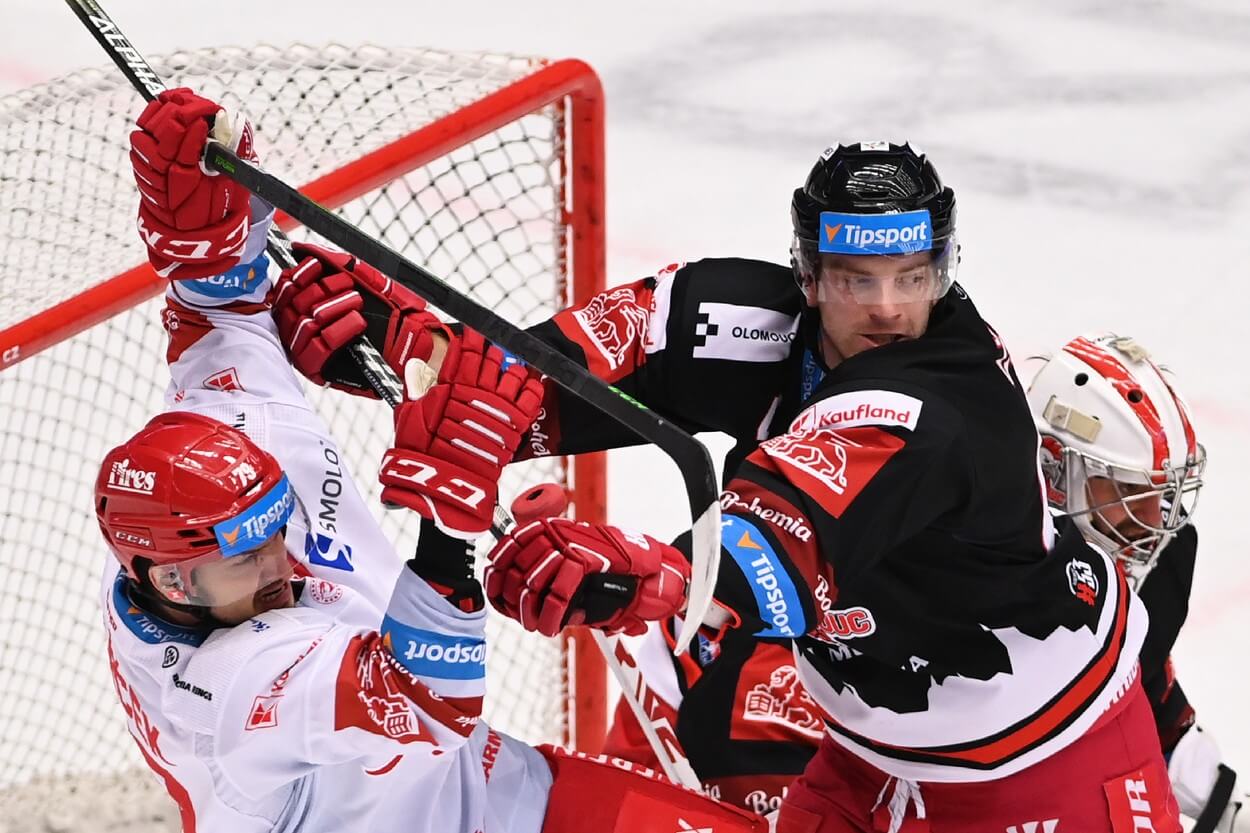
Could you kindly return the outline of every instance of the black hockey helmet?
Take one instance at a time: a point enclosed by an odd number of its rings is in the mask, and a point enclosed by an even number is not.
[[[956,205],[953,190],[943,185],[932,163],[911,145],[882,142],[865,142],[826,148],[801,188],[794,190],[791,209],[794,238],[791,251],[794,274],[801,287],[807,285],[820,274],[820,254],[867,255],[907,255],[931,250],[938,277],[931,297],[941,297],[953,283],[958,261],[958,248],[955,233]]]

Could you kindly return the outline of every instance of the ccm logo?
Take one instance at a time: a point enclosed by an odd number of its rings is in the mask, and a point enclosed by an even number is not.
[[[142,536],[125,530],[117,530],[114,534],[116,540],[125,543],[140,547],[149,549],[153,548],[152,541],[148,538]]]

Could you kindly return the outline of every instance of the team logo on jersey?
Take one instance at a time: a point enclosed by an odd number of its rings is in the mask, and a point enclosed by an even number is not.
[[[585,348],[591,371],[610,381],[614,380],[613,374],[623,368],[628,352],[633,345],[640,343],[647,328],[649,312],[640,305],[633,288],[626,286],[594,297],[584,308],[573,311],[572,316],[581,330],[584,337],[566,333]]]
[[[820,214],[821,233],[818,244],[819,252],[854,255],[874,255],[907,254],[930,250],[933,246],[931,217],[927,208],[893,214],[857,214],[825,211]]]
[[[1098,579],[1089,563],[1074,558],[1068,564],[1066,569],[1070,590],[1079,600],[1091,606],[1096,605],[1099,586]]]
[[[317,637],[274,681],[266,694],[255,697],[244,726],[245,730],[251,731],[278,726],[278,708],[294,669],[322,642],[322,637]]]
[[[794,432],[828,428],[836,429],[870,425],[891,426],[915,430],[923,404],[918,398],[891,391],[873,390],[839,394],[822,399],[803,411],[791,424],[790,431]]]
[[[742,517],[729,515],[722,519],[722,545],[730,553],[748,581],[756,600],[759,616],[767,624],[755,635],[767,637],[798,637],[807,631],[801,603],[794,584],[772,545],[757,526]]]
[[[703,302],[699,304],[692,357],[702,359],[718,359],[764,363],[781,361],[788,355],[798,332],[798,317],[766,308],[714,302]]]
[[[306,533],[304,552],[310,564],[336,569],[348,572],[355,571],[352,562],[352,550],[350,545],[339,543],[335,538],[319,533]]]
[[[203,380],[203,386],[207,388],[228,392],[233,391],[243,391],[244,389],[240,382],[236,368],[231,367],[213,374]]]
[[[773,669],[768,680],[752,687],[746,694],[743,718],[747,721],[775,724],[815,739],[820,739],[823,733],[823,724],[818,715],[818,707],[799,681],[797,670],[793,665],[780,665]]]
[[[156,473],[132,467],[128,457],[118,461],[113,462],[110,468],[107,485],[112,490],[144,495],[152,495],[155,487]]]
[[[343,595],[343,589],[334,583],[314,577],[309,577],[306,581],[306,590],[312,600],[324,605],[332,604],[340,600]]]
[[[827,429],[783,435],[760,444],[760,448],[767,457],[798,490],[811,496],[832,516],[839,517],[889,459],[905,445],[904,440],[876,427],[860,427],[841,432]]]
[[[374,635],[354,637],[349,644],[340,667],[334,699],[336,729],[354,727],[404,743],[419,741],[435,742],[433,736],[420,722],[414,712],[414,705],[428,712],[434,711],[441,714],[443,725],[465,736],[471,733],[475,720],[463,727],[455,726],[451,714],[457,709],[425,687],[402,666],[395,661],[394,656],[385,646],[383,638]],[[480,709],[480,697],[471,705],[463,705],[465,709]]]
[[[276,727],[278,723],[278,707],[282,696],[259,696],[255,697],[244,727],[248,731]]]

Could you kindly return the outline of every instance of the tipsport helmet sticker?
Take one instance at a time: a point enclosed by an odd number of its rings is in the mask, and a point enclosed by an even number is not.
[[[931,213],[926,209],[912,211],[893,214],[855,214],[825,211],[820,216],[818,251],[825,253],[857,255],[886,255],[909,254],[931,250],[933,246]]]
[[[224,558],[256,549],[286,524],[294,509],[295,496],[287,478],[284,474],[279,481],[253,505],[233,518],[217,524],[212,528]]]

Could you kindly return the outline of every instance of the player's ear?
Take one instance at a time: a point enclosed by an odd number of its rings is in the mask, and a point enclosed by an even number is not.
[[[811,307],[816,307],[818,299],[817,296],[817,281],[811,278],[804,278],[799,281],[799,286],[804,295],[806,306]]]
[[[182,581],[176,569],[166,565],[153,564],[148,569],[148,577],[155,590],[166,600],[175,603],[185,603],[188,597]]]

